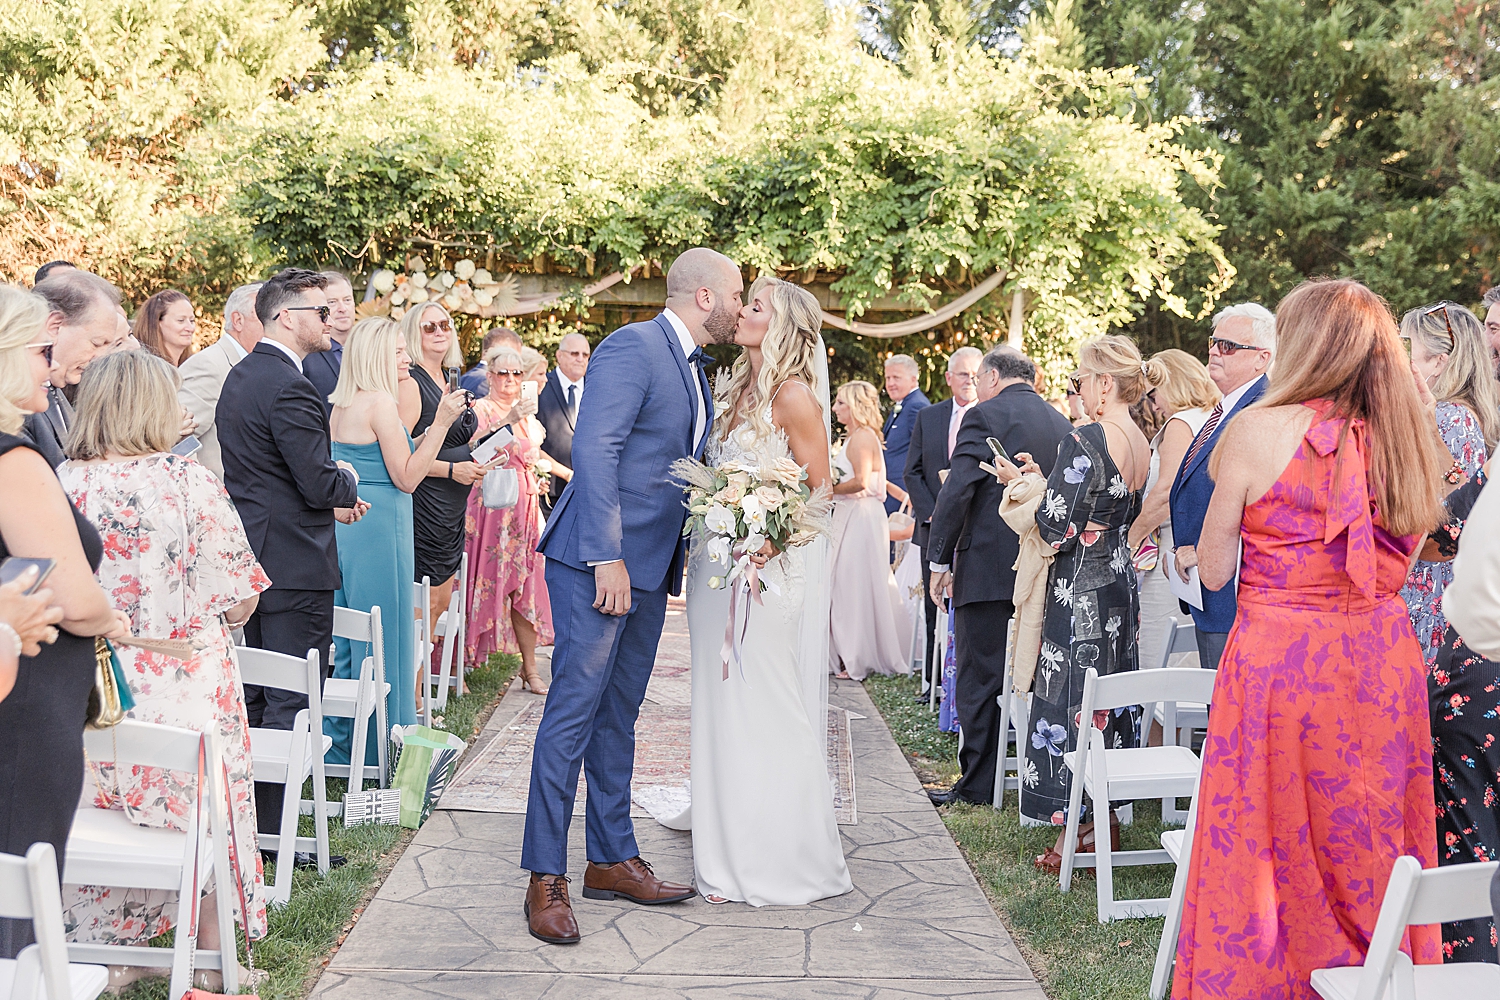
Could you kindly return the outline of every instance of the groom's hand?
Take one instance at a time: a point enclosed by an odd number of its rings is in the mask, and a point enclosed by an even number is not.
[[[629,612],[631,604],[631,586],[627,568],[623,560],[611,562],[595,566],[594,571],[596,582],[596,599],[592,607],[607,615],[622,616]]]

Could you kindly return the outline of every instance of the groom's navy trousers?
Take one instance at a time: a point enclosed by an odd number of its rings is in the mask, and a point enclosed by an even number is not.
[[[537,873],[567,873],[567,828],[572,815],[580,767],[587,777],[586,858],[596,863],[615,863],[639,855],[629,814],[637,716],[651,674],[664,622],[668,588],[665,580],[653,591],[632,588],[630,612],[623,616],[608,616],[594,609],[596,590],[594,574],[548,559],[545,574],[556,629],[551,683],[535,743],[521,867]]]

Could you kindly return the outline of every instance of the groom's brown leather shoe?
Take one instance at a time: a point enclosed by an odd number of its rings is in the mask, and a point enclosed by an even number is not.
[[[533,937],[551,944],[574,944],[581,939],[568,894],[568,879],[564,876],[532,873],[526,896],[524,908],[528,921],[528,930]]]
[[[654,905],[684,901],[696,895],[696,890],[689,886],[665,882],[655,876],[650,864],[638,857],[625,861],[609,864],[588,863],[585,874],[583,896],[590,899],[610,900],[620,897],[642,905]]]

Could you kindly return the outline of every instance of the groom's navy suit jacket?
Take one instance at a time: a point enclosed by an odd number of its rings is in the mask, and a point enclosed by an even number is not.
[[[713,404],[706,375],[685,360],[677,336],[664,314],[651,321],[626,325],[603,340],[589,361],[588,390],[582,397],[573,440],[573,477],[556,504],[537,549],[547,558],[586,572],[589,564],[623,559],[633,588],[654,592],[666,579],[676,594],[681,580],[684,548],[681,533],[686,515],[683,491],[670,474],[671,463],[686,456],[701,457],[702,445],[693,440],[699,396]],[[707,440],[712,412],[705,416],[703,439]]]

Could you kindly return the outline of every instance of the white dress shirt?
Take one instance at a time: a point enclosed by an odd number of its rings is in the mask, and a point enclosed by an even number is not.
[[[977,397],[975,402],[962,406],[955,404],[952,409],[947,442],[947,456],[951,460],[960,426],[964,417],[978,402]]]
[[[225,333],[221,337],[224,343],[224,349],[230,360],[231,365],[237,364],[247,356],[247,352],[232,335]]]
[[[281,343],[269,337],[265,337],[261,342],[278,349],[284,353],[292,360],[299,372],[303,372],[302,360],[293,350]]]
[[[697,401],[693,438],[696,453],[697,449],[702,443],[707,421],[707,400],[703,397],[702,386],[695,369],[692,371],[694,389]],[[668,308],[663,311],[678,338],[685,359],[691,356],[698,346],[682,321],[673,311]]]
[[[1221,402],[1222,414],[1229,414],[1249,390],[1266,376],[1262,374],[1242,385],[1224,396]]]
[[[567,404],[568,391],[570,387],[576,387],[574,395],[574,404],[575,408],[581,405],[581,401],[584,390],[584,378],[575,381],[570,379],[558,369],[554,369],[557,375],[560,390],[563,401]]]

